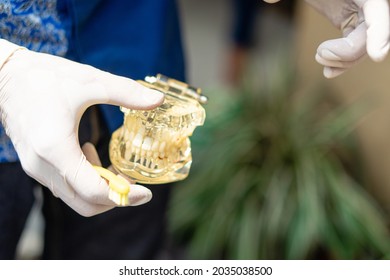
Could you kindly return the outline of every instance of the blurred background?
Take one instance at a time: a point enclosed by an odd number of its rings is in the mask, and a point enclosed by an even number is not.
[[[188,82],[201,88],[211,101],[205,107],[207,114],[205,126],[197,128],[192,138],[193,167],[188,178],[176,186],[169,214],[169,239],[161,258],[180,259],[390,259],[389,215],[390,211],[390,105],[389,83],[390,62],[374,63],[367,59],[337,79],[327,80],[322,75],[322,67],[315,62],[314,57],[317,47],[322,41],[340,36],[339,32],[325,19],[301,1],[286,0],[274,5],[267,5],[258,0],[179,0],[188,68]],[[40,217],[38,201],[19,246],[18,255],[21,259],[38,258],[42,247],[42,221]]]

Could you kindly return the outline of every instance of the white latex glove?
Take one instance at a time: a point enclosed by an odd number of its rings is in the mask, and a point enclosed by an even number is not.
[[[107,211],[115,206],[113,202],[108,199],[108,187],[106,181],[100,177],[87,160],[79,145],[78,138],[78,125],[83,112],[91,105],[99,103],[118,105],[136,109],[151,109],[163,103],[163,94],[146,88],[132,80],[101,71],[90,66],[77,63],[55,56],[25,50],[4,40],[0,40],[0,105],[1,119],[7,134],[11,139],[19,156],[22,166],[26,173],[50,189],[54,195],[58,197],[80,214],[84,216],[90,216]],[[129,196],[129,202],[134,205],[144,203],[151,199],[151,192],[147,188],[132,186]]]
[[[305,0],[318,11],[329,19],[333,25],[342,31],[344,37],[323,42],[317,49],[316,60],[324,66],[324,76],[328,78],[333,78],[343,73],[352,66],[362,59],[367,53],[372,60],[377,61],[382,61],[386,56],[389,50],[390,33],[389,12],[389,5],[388,0]],[[278,0],[263,0],[272,3],[280,1]]]

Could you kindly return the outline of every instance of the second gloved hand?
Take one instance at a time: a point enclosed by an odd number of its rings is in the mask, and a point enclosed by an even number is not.
[[[362,59],[367,53],[372,60],[376,61],[380,61],[384,59],[389,51],[390,35],[389,6],[388,0],[307,0],[305,1],[330,20],[332,24],[342,31],[343,37],[323,42],[317,49],[316,60],[324,66],[324,75],[329,78],[335,77],[343,73]],[[280,1],[278,0],[263,0],[272,3]]]
[[[390,33],[389,12],[389,5],[387,0],[305,0],[321,13],[327,17],[335,26],[341,30],[344,36],[343,38],[326,41],[319,46],[316,55],[316,59],[320,64],[324,65],[324,75],[329,78],[335,77],[341,74],[360,60],[368,53],[369,57],[375,61],[380,61],[385,58],[389,50],[389,37]]]
[[[101,103],[113,104],[136,109],[151,109],[163,103],[163,94],[146,88],[132,80],[101,71],[90,66],[77,63],[55,56],[24,50],[17,50],[9,57],[0,70],[0,107],[2,123],[13,143],[26,173],[50,189],[54,195],[60,198],[81,215],[90,216],[103,212],[115,207],[114,203],[108,199],[108,187],[106,181],[102,179],[87,160],[79,145],[78,138],[78,127],[80,119],[86,108],[94,104]],[[151,196],[150,191],[142,187],[137,187],[138,200],[129,198],[130,203],[138,204],[150,200]],[[0,40],[0,52],[3,45],[10,44],[4,40]]]

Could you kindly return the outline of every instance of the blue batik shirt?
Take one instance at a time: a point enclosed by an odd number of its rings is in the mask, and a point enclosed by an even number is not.
[[[184,63],[176,5],[174,0],[47,0],[7,0],[0,2],[0,37],[38,52],[43,52],[66,57],[73,60],[90,65],[115,74],[129,77],[133,79],[141,79],[148,75],[162,73],[180,80],[184,80]],[[0,162],[11,162],[19,160],[10,140],[0,124]],[[122,124],[123,116],[117,107],[106,105],[99,106],[111,133]]]

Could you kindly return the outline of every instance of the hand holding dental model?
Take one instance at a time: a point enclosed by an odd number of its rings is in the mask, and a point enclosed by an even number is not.
[[[102,179],[86,158],[79,145],[78,138],[78,126],[82,115],[86,108],[94,104],[101,103],[111,104],[133,109],[150,110],[162,104],[164,97],[162,93],[147,88],[132,80],[107,73],[92,67],[54,56],[30,51],[0,39],[0,103],[1,121],[13,143],[26,173],[50,189],[54,195],[60,198],[67,204],[81,215],[90,216],[104,212],[116,206],[108,197],[109,188],[106,181]],[[150,200],[152,192],[141,186],[131,185],[131,191],[128,198],[130,205],[142,204]]]
[[[372,60],[377,61],[382,61],[386,56],[389,50],[390,35],[389,4],[387,0],[305,0],[314,8],[329,19],[333,25],[342,31],[344,37],[337,39],[325,41],[317,48],[316,60],[324,66],[324,76],[328,78],[333,78],[338,76],[343,73],[362,59],[367,53]],[[264,0],[265,2],[274,3],[280,0]]]

